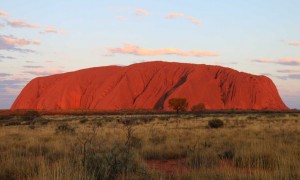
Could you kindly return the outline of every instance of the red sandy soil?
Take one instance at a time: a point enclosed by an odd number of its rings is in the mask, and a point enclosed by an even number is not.
[[[159,172],[170,176],[174,176],[188,173],[191,170],[187,165],[185,157],[180,159],[162,160],[149,160],[146,162],[148,167],[151,169]]]
[[[171,98],[186,98],[190,109],[195,105],[202,103],[210,110],[226,110],[230,109],[251,110],[287,110],[286,106],[281,99],[273,82],[267,76],[257,76],[218,66],[163,62],[157,61],[134,64],[129,66],[114,66],[98,67],[44,77],[38,77],[29,82],[17,98],[10,110],[23,109],[52,110],[89,109],[90,110],[107,110],[111,111],[123,109],[142,109],[171,110],[168,106],[168,100]]]

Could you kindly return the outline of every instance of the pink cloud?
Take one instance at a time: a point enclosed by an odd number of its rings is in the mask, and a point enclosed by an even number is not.
[[[0,10],[0,16],[7,16],[9,14],[7,12],[3,11]]]
[[[275,60],[277,61],[266,59],[254,59],[253,61],[260,63],[268,63],[279,64],[283,65],[298,66],[300,65],[300,58],[282,58],[284,59]]]
[[[198,18],[190,16],[188,16],[182,13],[173,12],[168,14],[164,17],[167,19],[173,19],[180,18],[184,18],[192,23],[196,25],[200,25],[201,23],[201,22]]]
[[[150,13],[144,9],[140,8],[134,10],[136,16],[146,16],[150,15]]]
[[[116,19],[120,21],[124,21],[125,19],[125,17],[123,16],[117,16]]]
[[[37,69],[39,70],[35,70],[23,71],[23,73],[29,74],[37,76],[46,76],[56,74],[63,73],[64,71],[60,69]]]
[[[276,63],[286,65],[300,65],[300,58],[283,58],[285,59],[281,59],[276,62]]]
[[[195,50],[191,51],[185,51],[173,48],[152,49],[148,49],[140,47],[135,45],[130,44],[126,43],[128,44],[124,44],[124,46],[120,48],[108,48],[108,53],[104,56],[110,56],[116,54],[130,54],[140,56],[150,56],[165,55],[169,55],[188,56],[202,57],[205,56],[219,56],[219,53],[210,51]]]
[[[54,27],[52,26],[48,26],[50,27],[45,27],[47,28],[39,33],[43,34],[50,33],[59,34],[63,34],[64,32],[64,30],[58,30]]]
[[[185,15],[183,13],[179,13],[174,12],[167,14],[165,17],[165,18],[170,19],[172,19],[180,17],[184,17]]]
[[[198,19],[194,17],[188,16],[184,17],[192,23],[196,25],[200,25],[201,23],[202,22]]]
[[[18,20],[10,21],[12,20],[7,20],[7,24],[12,27],[17,28],[39,28],[40,26],[41,25],[34,24],[30,24],[22,20]]]
[[[0,37],[1,39],[0,38],[1,43],[2,43],[8,46],[24,46],[33,44],[34,45],[40,45],[40,41],[36,40],[31,40],[19,38],[14,37],[10,36],[2,36],[4,37]]]
[[[288,44],[292,46],[300,46],[300,42],[289,42]]]

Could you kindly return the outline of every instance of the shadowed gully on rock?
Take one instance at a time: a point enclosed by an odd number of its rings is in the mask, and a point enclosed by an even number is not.
[[[38,77],[29,82],[17,98],[11,108],[12,110],[21,109],[54,110],[82,109],[97,110],[141,109],[170,110],[168,106],[168,100],[171,98],[186,98],[190,109],[195,105],[201,103],[205,104],[206,109],[215,110],[231,109],[252,110],[286,110],[287,108],[281,99],[273,82],[267,76],[257,76],[218,66],[177,63],[163,62],[157,61],[134,64],[129,66],[114,66],[98,67],[44,77]]]

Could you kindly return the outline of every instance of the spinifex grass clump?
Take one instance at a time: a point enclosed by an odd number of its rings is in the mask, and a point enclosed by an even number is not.
[[[65,123],[62,124],[57,126],[55,131],[57,132],[55,133],[67,133],[71,134],[75,133],[75,128],[70,126],[69,124]]]
[[[239,150],[239,151],[234,159],[234,164],[236,167],[245,168],[264,169],[264,170],[273,169],[277,169],[280,165],[281,164],[279,160],[278,154],[270,149],[261,149],[261,146],[258,145],[258,149],[253,146],[248,147],[248,149],[243,149]]]
[[[189,165],[193,168],[212,168],[218,165],[219,161],[219,157],[218,157],[217,153],[209,149],[205,149],[201,150],[197,150],[194,152],[190,153],[190,154],[188,157],[188,161]]]

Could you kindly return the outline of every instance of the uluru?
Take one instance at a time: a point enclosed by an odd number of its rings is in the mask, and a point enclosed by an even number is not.
[[[189,104],[188,109],[200,103],[204,104],[207,110],[225,110],[229,109],[250,110],[284,110],[288,109],[279,95],[276,87],[270,78],[263,76],[254,75],[219,66],[155,61],[134,64],[127,66],[111,66],[97,67],[48,76],[35,78],[28,83],[21,92],[11,107],[12,110],[21,109],[52,110],[84,109],[89,110],[109,110],[132,109],[169,110],[168,100],[172,98],[185,98]]]

